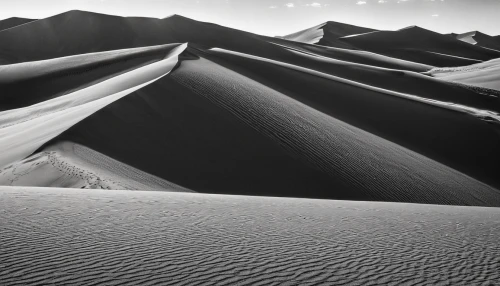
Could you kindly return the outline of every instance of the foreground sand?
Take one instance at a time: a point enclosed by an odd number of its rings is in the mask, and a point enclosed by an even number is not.
[[[437,206],[405,204],[270,198],[154,192],[26,188],[1,187],[0,192],[1,260],[0,277],[3,285],[204,285],[495,285],[499,280],[500,250],[497,245],[500,232],[500,209],[490,208]]]

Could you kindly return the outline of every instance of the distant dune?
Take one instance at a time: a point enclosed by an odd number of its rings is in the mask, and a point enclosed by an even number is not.
[[[500,59],[493,60],[469,66],[452,68],[438,68],[434,69],[429,72],[434,77],[454,82],[457,82],[488,89],[493,89],[499,91],[492,96],[496,96],[496,102],[498,102],[498,96],[500,96]]]
[[[354,36],[341,38],[341,40],[358,48],[386,55],[411,61],[414,61],[439,67],[467,65],[500,57],[500,52],[486,49],[466,43],[438,33],[414,26],[396,31],[382,31]]]
[[[33,19],[28,19],[24,18],[12,17],[13,18],[3,19],[5,20],[0,20],[0,31],[8,29],[25,24],[31,22],[36,21]]]
[[[453,35],[458,39],[462,41],[489,49],[497,51],[500,51],[500,40],[496,39],[493,37],[489,35],[476,31],[466,33],[462,34],[451,34]]]
[[[292,34],[283,37],[284,39],[306,43],[311,44],[341,48],[354,48],[348,44],[339,40],[339,38],[352,35],[359,34],[367,33],[376,31],[377,30],[352,25],[330,21],[314,27]]]
[[[390,284],[421,285],[495,285],[499,279],[500,250],[498,246],[500,210],[493,208],[453,207],[386,203],[309,200],[153,192],[136,192],[68,189],[2,188],[0,192],[0,217],[2,227],[0,260],[4,268],[0,276],[3,285],[91,284],[148,285],[382,285]]]

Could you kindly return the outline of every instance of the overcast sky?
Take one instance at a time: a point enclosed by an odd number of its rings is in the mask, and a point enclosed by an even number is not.
[[[75,9],[126,16],[141,16],[161,18],[174,14],[178,14],[198,20],[211,22],[269,36],[284,35],[328,21],[336,21],[374,28],[392,30],[414,25],[444,33],[477,30],[493,35],[500,35],[500,0],[307,0],[0,0],[0,19],[15,16],[33,18],[42,18]]]

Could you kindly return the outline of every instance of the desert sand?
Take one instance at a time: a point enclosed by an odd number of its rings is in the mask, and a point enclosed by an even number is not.
[[[0,31],[5,30],[22,25],[28,23],[35,21],[34,19],[21,18],[17,17],[11,17],[13,18],[3,19],[5,20],[0,20]]]
[[[471,31],[473,32],[469,32],[461,34],[451,34],[454,36],[458,39],[465,42],[485,48],[497,51],[500,51],[500,41],[494,37],[491,36],[480,32],[478,31]]]
[[[0,274],[0,279],[4,285],[45,285],[49,284],[108,285],[394,285],[495,285],[499,280],[500,251],[498,245],[500,209],[494,208],[459,207],[387,203],[335,201],[155,192],[3,187],[0,191],[0,218],[2,229],[0,258],[4,267]]]
[[[441,34],[414,26],[393,31],[381,31],[331,21],[284,37],[268,37],[174,15],[163,19],[113,16],[81,11],[71,11],[39,20],[11,18],[0,22],[0,259],[0,285],[334,285],[494,285],[500,281],[498,236],[500,232],[500,52],[495,46],[499,39],[479,32],[458,35]]]
[[[448,81],[461,83],[477,87],[482,87],[484,90],[491,89],[498,91],[491,95],[497,98],[500,96],[500,59],[495,59],[489,61],[468,66],[451,68],[436,68],[429,71],[428,73],[433,76],[440,79],[448,80]]]
[[[330,21],[314,27],[292,34],[284,36],[283,38],[289,40],[311,44],[315,44],[323,46],[342,48],[353,48],[352,46],[339,40],[341,37],[367,33],[376,31],[377,30],[336,22]]]

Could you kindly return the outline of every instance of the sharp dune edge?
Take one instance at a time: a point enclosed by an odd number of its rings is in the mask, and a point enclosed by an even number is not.
[[[464,285],[497,285],[500,280],[498,237],[500,233],[500,54],[498,38],[478,32],[445,35],[413,26],[394,31],[381,31],[331,21],[284,37],[267,37],[174,15],[163,19],[112,16],[82,11],[71,11],[40,20],[13,18],[0,21],[0,285]]]

